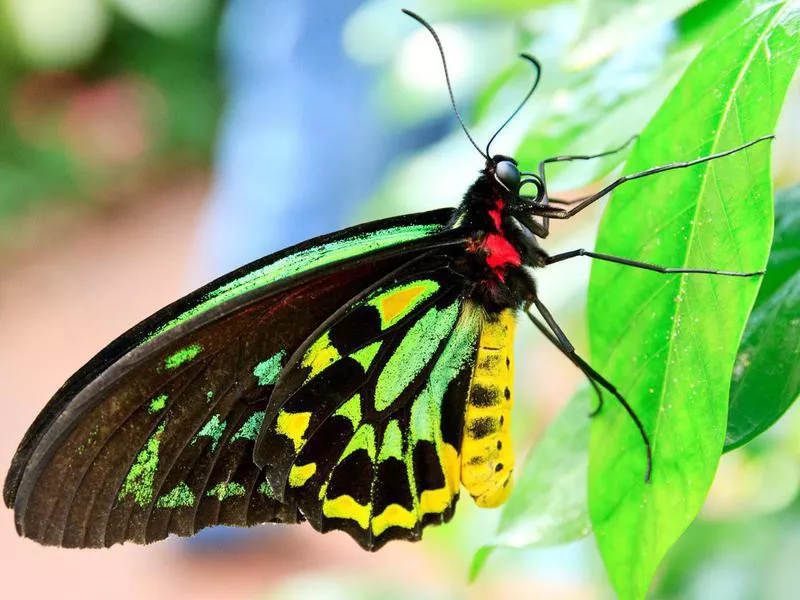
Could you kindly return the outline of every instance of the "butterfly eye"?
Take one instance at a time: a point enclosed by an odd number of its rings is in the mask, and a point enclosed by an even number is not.
[[[519,170],[515,164],[508,160],[500,160],[495,167],[495,179],[509,191],[515,192],[519,189],[521,176]]]

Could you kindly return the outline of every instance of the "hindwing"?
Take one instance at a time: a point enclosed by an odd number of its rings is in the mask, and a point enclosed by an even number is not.
[[[268,407],[255,450],[256,461],[265,464],[267,477],[277,498],[296,505],[317,530],[344,529],[366,549],[375,550],[391,539],[419,540],[424,526],[451,518],[460,486],[460,448],[466,399],[483,315],[466,299],[467,283],[450,269],[451,256],[433,254],[414,261],[369,289],[328,320],[295,353],[282,371]]]

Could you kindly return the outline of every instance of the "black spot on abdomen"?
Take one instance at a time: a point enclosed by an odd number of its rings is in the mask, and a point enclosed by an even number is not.
[[[494,406],[498,404],[498,395],[496,389],[482,385],[478,383],[473,383],[470,393],[470,404],[477,407],[482,407],[482,408]]]
[[[480,417],[468,423],[467,432],[470,437],[474,439],[482,439],[495,433],[498,429],[497,419],[490,417]]]

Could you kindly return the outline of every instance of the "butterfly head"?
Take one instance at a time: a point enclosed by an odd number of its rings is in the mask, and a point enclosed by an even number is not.
[[[510,157],[502,155],[494,155],[487,163],[487,170],[492,173],[495,180],[498,183],[509,192],[516,195],[519,191],[521,180],[521,175],[516,160]]]
[[[521,172],[515,159],[511,157],[498,154],[487,160],[486,173],[499,185],[502,190],[511,196],[511,201],[522,199],[521,192],[522,188],[529,185],[535,187],[535,194],[523,196],[525,200],[538,204],[542,203],[545,197],[543,180],[535,173]]]

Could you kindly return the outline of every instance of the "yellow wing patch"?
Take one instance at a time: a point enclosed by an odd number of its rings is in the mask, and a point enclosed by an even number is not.
[[[394,526],[409,529],[413,529],[417,523],[416,515],[411,511],[398,504],[391,504],[385,508],[383,512],[372,519],[372,530],[374,535],[379,536],[389,528]]]
[[[326,517],[333,518],[348,519],[354,521],[365,531],[371,527],[374,535],[379,535],[391,527],[395,526],[412,529],[416,526],[417,520],[414,513],[397,504],[390,505],[379,515],[372,517],[372,504],[361,505],[351,495],[343,495],[332,499],[325,499],[323,503],[323,513]]]
[[[309,346],[304,355],[301,363],[303,367],[310,368],[311,370],[306,379],[306,383],[318,375],[322,371],[341,358],[341,356],[338,351],[331,343],[330,336],[330,332],[326,331],[325,333],[315,340],[313,344]]]
[[[343,495],[332,499],[325,499],[323,503],[323,513],[326,517],[333,518],[349,519],[356,521],[362,529],[368,530],[371,512],[371,504],[363,505],[359,503],[350,495]]]
[[[288,480],[289,485],[293,487],[300,487],[304,485],[309,478],[313,476],[316,472],[317,467],[316,463],[310,463],[301,466],[293,465],[291,469]]]
[[[445,482],[444,487],[434,490],[424,490],[420,496],[419,503],[419,511],[421,515],[429,513],[439,513],[445,511],[450,505],[460,488],[460,480],[461,462],[458,453],[454,447],[447,443],[443,443],[441,453]]]
[[[293,442],[296,453],[306,441],[304,437],[310,422],[311,412],[291,413],[282,410],[278,415],[276,425],[276,432],[289,438]]]

